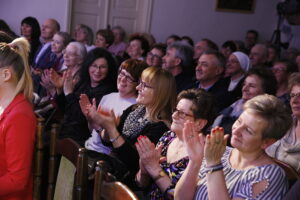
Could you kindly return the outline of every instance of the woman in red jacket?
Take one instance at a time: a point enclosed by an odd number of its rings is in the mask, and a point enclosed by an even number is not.
[[[8,44],[4,43],[0,43],[0,199],[11,200],[27,200],[32,199],[32,160],[35,136],[36,119],[34,115],[31,103],[33,91],[33,89],[28,62],[29,43],[23,38],[19,38]]]

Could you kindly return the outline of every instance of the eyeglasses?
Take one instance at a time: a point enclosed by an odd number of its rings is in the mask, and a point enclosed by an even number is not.
[[[285,72],[287,70],[283,68],[272,68],[272,71],[276,73],[277,72]]]
[[[300,93],[290,93],[290,98],[299,97],[300,97]]]
[[[154,54],[151,52],[150,52],[146,55],[152,58],[154,58],[160,60],[162,59],[162,57],[156,54]]]
[[[95,69],[101,70],[102,69],[106,69],[109,67],[105,65],[101,65],[97,66],[96,64],[91,64],[93,65],[89,66]]]
[[[186,119],[188,117],[195,117],[193,115],[185,113],[186,112],[181,111],[176,108],[175,109],[174,114],[175,112],[178,116],[178,117],[182,119]]]
[[[140,90],[145,90],[143,89],[147,88],[153,89],[153,87],[142,81],[139,81],[139,85],[138,86],[142,89]]]
[[[133,78],[128,75],[123,71],[122,70],[121,68],[119,71],[119,74],[117,74],[121,77],[119,78],[125,78],[126,81],[130,83],[132,83],[136,82]]]
[[[64,50],[62,51],[63,55],[73,57],[75,57],[79,55],[74,52],[71,52]]]

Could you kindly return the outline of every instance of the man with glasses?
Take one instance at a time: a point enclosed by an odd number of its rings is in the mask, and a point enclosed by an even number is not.
[[[148,53],[146,58],[146,62],[149,66],[162,67],[162,58],[166,53],[166,45],[165,45],[161,43],[156,43],[158,44],[154,44],[151,49]]]
[[[172,44],[168,46],[166,54],[162,59],[162,68],[170,72],[175,78],[176,83],[177,93],[181,92],[183,90],[189,89],[193,87],[192,76],[193,78],[193,54],[194,52],[192,47],[184,42],[175,42]]]

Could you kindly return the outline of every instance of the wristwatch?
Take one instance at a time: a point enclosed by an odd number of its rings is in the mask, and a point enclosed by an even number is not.
[[[164,171],[165,170],[160,170],[159,174],[155,177],[154,176],[153,180],[156,181],[161,178],[167,175]]]

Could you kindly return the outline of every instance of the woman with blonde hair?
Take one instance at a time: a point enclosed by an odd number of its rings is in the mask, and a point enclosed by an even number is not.
[[[154,67],[149,67],[144,70],[141,76],[141,78],[137,87],[138,93],[136,105],[131,106],[124,111],[120,118],[120,122],[118,124],[113,111],[106,111],[100,108],[97,113],[95,108],[91,107],[90,106],[88,116],[96,123],[105,129],[106,133],[105,134],[108,138],[107,143],[112,145],[114,154],[119,160],[123,162],[129,171],[128,181],[127,184],[131,184],[134,179],[134,176],[139,168],[139,158],[138,153],[134,145],[140,135],[146,136],[155,144],[157,143],[162,134],[168,130],[170,125],[172,111],[175,104],[176,96],[175,82],[174,78],[170,73],[163,69]]]
[[[0,126],[0,199],[12,200],[23,200],[32,199],[32,175],[31,173],[33,148],[34,148],[36,122],[31,103],[33,92],[33,88],[28,63],[29,43],[23,38],[19,38],[8,44],[0,42],[0,119],[1,117]]]

